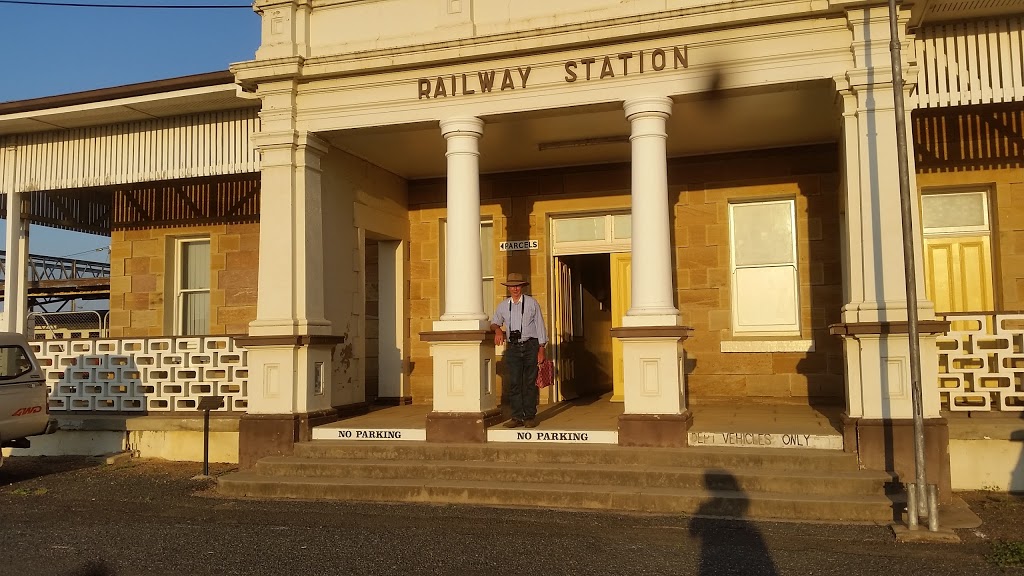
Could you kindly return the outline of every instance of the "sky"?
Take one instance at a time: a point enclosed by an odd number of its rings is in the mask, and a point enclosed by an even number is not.
[[[22,100],[209,72],[227,70],[231,63],[253,59],[260,40],[260,19],[246,0],[38,0],[45,2],[153,5],[239,5],[234,9],[150,9],[59,7],[0,3],[0,54],[0,102]],[[108,262],[109,256],[102,248],[110,245],[106,237],[58,231],[34,225],[30,231],[30,253],[63,257],[81,252],[76,258]],[[5,249],[5,234],[0,236],[0,249]]]

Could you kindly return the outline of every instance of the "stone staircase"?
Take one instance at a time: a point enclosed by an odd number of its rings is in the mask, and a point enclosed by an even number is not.
[[[660,449],[593,445],[483,443],[479,444],[437,444],[414,442],[369,442],[316,440],[295,445],[294,455],[262,458],[253,469],[220,477],[218,490],[222,495],[240,497],[318,499],[515,506],[682,514],[769,519],[888,523],[894,519],[894,498],[886,493],[894,478],[886,473],[858,470],[855,455],[832,450],[717,448]]]

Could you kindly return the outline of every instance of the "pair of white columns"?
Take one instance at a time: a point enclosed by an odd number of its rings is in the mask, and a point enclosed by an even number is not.
[[[685,401],[683,396],[680,335],[666,332],[679,325],[679,311],[675,308],[667,176],[667,122],[673,102],[665,96],[628,100],[623,107],[631,126],[632,168],[632,250],[631,307],[622,321],[628,332],[618,336],[622,341],[625,376],[625,413],[673,416],[684,425]],[[480,440],[483,436],[482,422],[497,409],[497,400],[494,387],[494,348],[487,336],[489,320],[483,311],[480,235],[479,141],[483,134],[483,122],[477,118],[458,118],[441,121],[441,131],[447,141],[448,188],[445,275],[445,309],[430,335],[434,382],[434,416],[428,419],[427,437]],[[477,415],[453,436],[454,420],[445,421],[439,413]],[[681,443],[678,429],[670,440],[672,446]],[[632,429],[646,424],[631,422]]]
[[[624,326],[674,326],[679,324],[679,313],[674,303],[667,176],[667,139],[666,122],[671,113],[672,100],[666,96],[628,100],[623,107],[631,126],[632,168],[632,241],[633,261],[631,307],[623,321]],[[483,311],[480,241],[479,141],[483,134],[484,121],[473,117],[445,120],[440,123],[442,132],[447,141],[447,219],[445,271],[445,311],[433,328],[438,331],[487,329],[488,320]]]

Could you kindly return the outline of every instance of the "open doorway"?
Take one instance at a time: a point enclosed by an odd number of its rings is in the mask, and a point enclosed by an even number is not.
[[[368,403],[382,405],[396,405],[412,403],[407,391],[404,367],[404,276],[403,265],[405,259],[403,242],[367,232],[364,243],[364,307],[363,314],[365,399]]]
[[[610,401],[622,401],[622,381],[621,348],[611,336],[611,329],[620,325],[629,303],[629,253],[591,253],[555,256],[555,273],[556,281],[555,300],[556,318],[553,337],[560,376],[560,394],[563,399],[594,398],[610,395]]]

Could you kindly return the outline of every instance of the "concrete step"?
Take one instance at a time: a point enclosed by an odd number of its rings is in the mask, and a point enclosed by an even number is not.
[[[539,507],[573,509],[589,509],[771,519],[887,523],[893,520],[892,502],[883,495],[812,495],[796,493],[773,493],[598,485],[583,486],[556,484],[438,479],[402,479],[268,476],[250,472],[241,472],[221,477],[219,491],[227,496],[245,497],[316,499]]]
[[[842,471],[822,472],[809,470],[765,471],[761,469],[708,469],[659,466],[613,466],[586,464],[509,463],[478,461],[437,461],[342,459],[316,459],[283,456],[260,459],[255,472],[265,476],[290,477],[372,479],[439,479],[463,481],[496,481],[504,483],[530,483],[585,486],[596,485],[628,486],[644,488],[704,489],[737,489],[747,492],[768,492],[810,494],[883,494],[886,483],[893,480],[892,475],[869,471]]]
[[[858,468],[856,455],[834,450],[692,447],[683,449],[637,448],[598,445],[526,444],[499,443],[471,444],[412,443],[394,442],[365,442],[316,440],[296,444],[294,453],[296,457],[313,459],[431,461],[451,462],[456,461],[480,461],[516,464],[580,464],[618,467],[639,466],[659,466],[707,469],[756,469],[781,471],[812,470],[823,472],[854,471]]]

